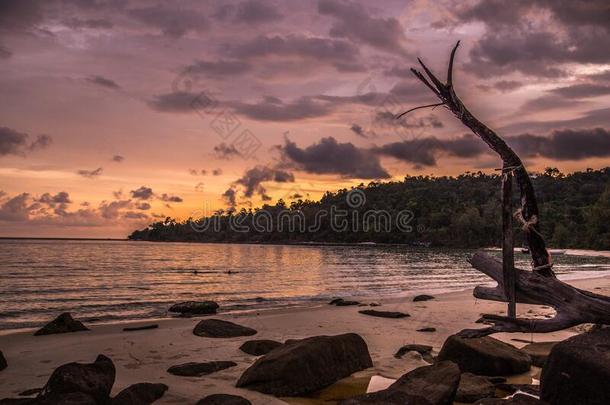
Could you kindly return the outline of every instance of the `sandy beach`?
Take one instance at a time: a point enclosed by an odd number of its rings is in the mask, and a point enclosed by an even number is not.
[[[113,390],[113,395],[130,384],[141,382],[162,382],[170,387],[158,404],[176,404],[193,403],[204,396],[215,393],[238,394],[257,404],[333,404],[327,401],[349,393],[355,395],[365,391],[371,376],[377,375],[389,378],[396,378],[417,367],[428,364],[412,351],[401,359],[394,358],[394,354],[403,344],[414,343],[432,345],[436,354],[448,336],[462,329],[479,327],[475,322],[481,313],[505,313],[505,304],[474,300],[469,290],[451,293],[437,294],[434,300],[423,302],[412,302],[413,296],[375,301],[382,304],[379,310],[408,312],[411,316],[403,319],[387,319],[367,316],[357,313],[364,308],[356,306],[337,307],[329,305],[268,311],[255,313],[219,314],[212,317],[230,321],[256,329],[258,333],[251,337],[220,339],[198,337],[192,334],[193,327],[203,318],[175,318],[122,323],[89,325],[91,331],[44,336],[33,336],[33,330],[10,333],[0,336],[0,346],[10,366],[0,373],[0,398],[13,397],[26,390],[43,386],[54,369],[67,362],[92,362],[98,354],[104,354],[113,360],[117,369],[117,377]],[[281,341],[319,335],[333,335],[348,332],[359,333],[367,343],[375,366],[343,380],[310,398],[277,398],[233,387],[241,374],[257,358],[240,351],[239,346],[249,339],[269,339]],[[236,362],[237,366],[202,377],[179,377],[167,373],[167,368],[173,365],[194,361],[208,361],[227,360]],[[526,343],[514,340],[535,341],[561,340],[578,333],[578,327],[559,332],[544,334],[498,334],[493,336],[519,347]],[[610,277],[569,281],[575,286],[604,294],[610,293]],[[552,315],[553,309],[519,304],[517,314],[543,318]],[[124,332],[123,327],[148,325],[157,322],[159,329]],[[534,367],[526,376],[512,377],[528,383],[538,376],[540,369]],[[416,332],[423,327],[435,327],[435,332]]]

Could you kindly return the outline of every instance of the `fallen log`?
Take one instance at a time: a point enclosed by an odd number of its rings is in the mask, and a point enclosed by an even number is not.
[[[556,317],[549,319],[522,319],[491,314],[484,314],[480,321],[493,325],[487,328],[463,330],[460,335],[468,337],[478,337],[500,332],[550,332],[560,330],[583,323],[610,324],[610,298],[575,288],[558,280],[552,269],[553,263],[540,230],[538,205],[531,179],[520,158],[506,143],[501,137],[475,117],[465,106],[454,91],[453,82],[453,67],[455,55],[460,43],[459,40],[451,52],[448,68],[446,83],[441,82],[427,66],[418,57],[418,61],[426,75],[412,67],[411,72],[438,97],[440,103],[416,107],[400,114],[397,118],[417,109],[432,107],[443,106],[452,112],[458,119],[500,156],[503,162],[503,172],[510,171],[514,176],[519,188],[521,206],[514,215],[520,220],[530,249],[532,271],[514,269],[514,287],[510,285],[505,286],[505,274],[502,263],[483,253],[476,253],[470,261],[474,268],[488,275],[498,283],[498,287],[492,288],[479,286],[474,289],[474,296],[482,299],[513,303],[513,297],[507,297],[506,291],[515,288],[515,302],[552,306],[557,312]],[[508,276],[506,280],[513,284]]]

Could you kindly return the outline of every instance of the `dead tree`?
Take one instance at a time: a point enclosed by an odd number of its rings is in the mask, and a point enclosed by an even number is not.
[[[550,319],[522,319],[511,316],[500,316],[492,314],[484,314],[480,321],[492,325],[483,329],[468,329],[460,332],[461,336],[472,337],[483,336],[499,332],[550,332],[560,330],[583,323],[593,323],[610,324],[610,298],[579,289],[558,280],[552,269],[552,259],[547,250],[544,239],[539,230],[539,212],[532,182],[528,173],[518,155],[506,143],[502,138],[475,117],[464,105],[455,93],[453,85],[453,67],[455,55],[460,43],[459,40],[451,52],[448,68],[446,83],[441,82],[429,68],[418,58],[419,63],[426,75],[412,67],[411,72],[438,97],[440,102],[411,109],[401,114],[397,118],[417,109],[432,107],[443,106],[450,110],[458,119],[500,156],[503,162],[503,172],[514,175],[520,194],[520,207],[514,215],[520,220],[530,250],[532,271],[514,269],[515,302],[551,306],[556,310],[556,316]],[[470,261],[474,268],[495,280],[499,284],[493,288],[479,286],[474,289],[474,296],[482,299],[509,302],[511,297],[507,297],[505,285],[505,274],[502,263],[485,253],[477,252]]]

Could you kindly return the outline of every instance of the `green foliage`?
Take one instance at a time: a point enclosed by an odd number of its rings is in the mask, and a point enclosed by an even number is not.
[[[452,247],[484,247],[501,245],[500,192],[500,175],[468,172],[456,177],[407,176],[402,182],[371,183],[357,187],[366,195],[366,202],[358,208],[351,208],[346,204],[347,189],[325,193],[320,201],[298,200],[288,206],[283,201],[254,210],[220,213],[205,231],[193,229],[203,220],[189,220],[178,222],[170,218],[152,224],[145,229],[133,232],[128,238],[135,240],[208,242],[295,243],[301,242],[350,243],[368,242],[410,244],[421,244]],[[543,173],[531,175],[539,203],[541,229],[550,247],[561,247],[603,249],[610,249],[610,168],[581,172],[565,175],[549,167]],[[280,229],[276,222],[270,231],[252,226],[264,211],[275,220],[282,215],[299,214],[304,219],[305,231],[291,230],[285,225]],[[367,210],[385,210],[392,216],[391,229],[376,231],[371,227],[365,230],[363,216]],[[336,210],[346,210],[349,231],[334,231],[328,215],[319,218],[316,226],[316,217],[322,211],[331,212],[331,206]],[[413,213],[410,232],[399,229],[393,221],[403,209]],[[248,226],[248,232],[238,232],[229,224],[235,222]],[[515,223],[516,246],[521,244],[522,234]],[[515,195],[514,208],[518,207],[518,196]]]

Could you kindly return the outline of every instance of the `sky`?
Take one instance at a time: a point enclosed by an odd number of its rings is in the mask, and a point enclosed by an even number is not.
[[[125,237],[132,231],[169,216],[178,219],[208,215],[219,209],[257,208],[266,203],[320,198],[323,193],[374,181],[401,181],[407,175],[455,175],[468,171],[491,172],[502,163],[444,107],[418,110],[399,120],[393,117],[408,108],[437,102],[433,94],[408,71],[421,58],[443,79],[450,52],[457,40],[462,41],[455,57],[454,89],[472,113],[504,137],[516,149],[531,172],[551,166],[566,172],[610,166],[610,17],[610,3],[606,0],[375,1],[321,0],[317,1],[243,0],[232,1],[28,0],[0,2],[0,236],[89,237]]]

